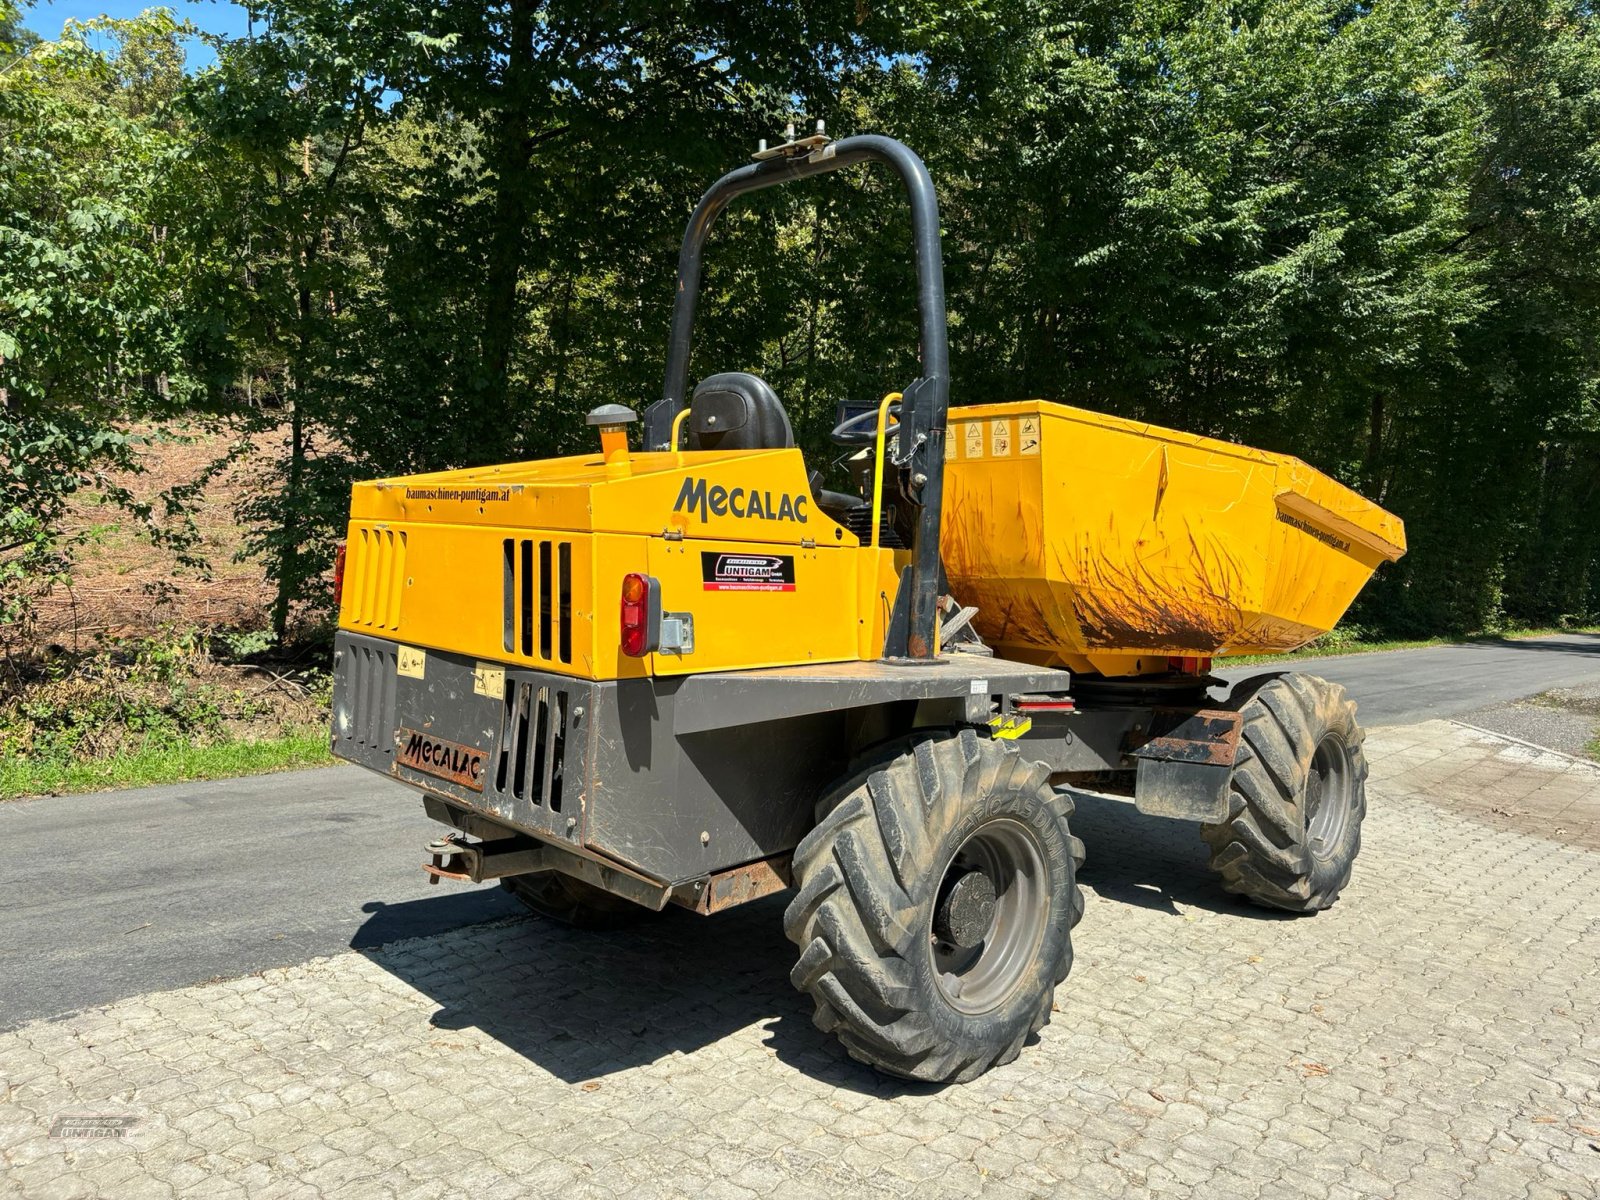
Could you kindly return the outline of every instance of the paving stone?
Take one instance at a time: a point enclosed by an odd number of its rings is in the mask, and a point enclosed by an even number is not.
[[[810,1023],[809,1004],[787,987],[792,950],[781,934],[781,898],[707,920],[677,912],[626,936],[584,935],[528,918],[259,973],[256,977],[147,996],[0,1034],[0,1196],[55,1197],[516,1197],[1004,1197],[1146,1195],[1184,1200],[1286,1196],[1600,1200],[1600,1101],[1600,1034],[1592,1023],[1600,970],[1600,849],[1535,823],[1555,805],[1600,813],[1600,771],[1445,722],[1369,733],[1369,813],[1354,881],[1336,908],[1310,919],[1284,919],[1226,897],[1207,873],[1197,832],[1111,802],[1083,804],[1073,822],[1090,851],[1074,973],[1058,992],[1054,1021],[1018,1061],[967,1086],[938,1089],[889,1081],[852,1062]],[[49,1136],[57,1115],[134,1117],[125,1139],[88,1143]],[[1508,820],[1493,810],[1513,803],[1535,813]]]

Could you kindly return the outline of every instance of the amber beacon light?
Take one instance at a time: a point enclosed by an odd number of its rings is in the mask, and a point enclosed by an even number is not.
[[[638,420],[637,413],[621,404],[608,404],[592,410],[586,418],[586,424],[599,427],[602,453],[609,477],[618,477],[630,475],[632,470],[628,444],[628,425]]]

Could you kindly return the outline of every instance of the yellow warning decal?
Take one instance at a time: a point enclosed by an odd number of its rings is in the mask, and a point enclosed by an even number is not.
[[[1019,418],[1018,441],[1018,450],[1020,455],[1036,455],[1040,453],[1040,418],[1036,415],[1025,415]]]
[[[968,422],[964,424],[965,440],[965,456],[969,459],[981,458],[983,454],[983,426],[981,422]]]
[[[990,719],[989,725],[994,738],[1004,740],[1018,739],[1032,728],[1032,717],[1020,717],[1013,714],[1008,716],[996,716]]]
[[[503,667],[478,662],[473,671],[474,692],[479,695],[494,699],[505,699],[505,671]]]
[[[1006,457],[1012,453],[1011,424],[1009,420],[1004,418],[995,418],[990,423],[990,442],[991,454],[995,457]]]

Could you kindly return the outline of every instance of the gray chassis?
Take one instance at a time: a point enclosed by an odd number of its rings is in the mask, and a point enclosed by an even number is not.
[[[478,879],[557,869],[654,909],[672,901],[708,913],[788,886],[788,855],[812,826],[815,803],[865,749],[925,729],[1007,730],[1025,758],[1046,762],[1058,780],[1132,792],[1141,811],[1188,820],[1221,819],[1238,735],[1237,713],[1194,704],[1175,708],[1120,702],[1057,708],[1073,691],[1069,673],[980,655],[952,653],[932,663],[859,662],[593,682],[429,649],[421,679],[397,673],[396,642],[341,631],[336,637],[332,753],[420,790],[430,815],[479,841],[435,843],[435,876]],[[443,767],[422,761],[431,751],[447,758]]]

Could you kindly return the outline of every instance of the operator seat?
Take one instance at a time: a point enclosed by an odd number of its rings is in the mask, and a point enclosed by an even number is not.
[[[744,372],[726,372],[707,377],[695,387],[687,421],[689,450],[750,450],[791,448],[796,444],[787,413],[773,389],[760,377]],[[823,489],[821,471],[808,471],[808,480],[815,502],[823,512],[864,538],[870,523],[870,507],[862,498]]]
[[[694,450],[751,450],[792,448],[795,444],[791,425],[783,405],[771,387],[756,375],[743,372],[724,372],[702,379],[693,391],[688,420],[688,448]]]

